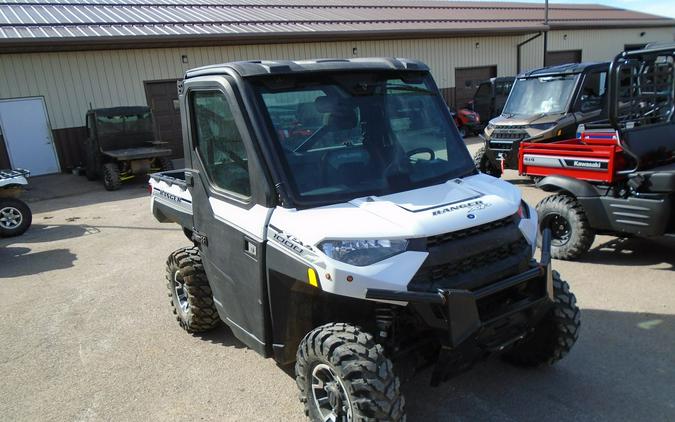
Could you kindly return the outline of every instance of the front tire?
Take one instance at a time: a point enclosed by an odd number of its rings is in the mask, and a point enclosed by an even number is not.
[[[0,198],[0,237],[12,237],[21,235],[28,229],[32,222],[32,212],[26,203],[16,198]]]
[[[194,247],[186,247],[173,252],[168,258],[166,266],[166,275],[168,294],[172,311],[182,328],[191,333],[205,332],[219,326],[220,320],[213,299],[213,295],[204,270],[198,248]]]
[[[558,271],[553,271],[554,304],[552,308],[531,334],[504,355],[504,360],[517,366],[534,367],[552,365],[566,356],[570,351],[577,340],[580,327],[580,311],[576,304],[576,297],[570,290],[567,282],[561,279]]]
[[[372,420],[385,421],[405,421],[405,403],[400,391],[400,381],[394,373],[391,361],[385,356],[382,346],[376,343],[371,335],[357,327],[343,323],[333,323],[321,326],[308,333],[301,342],[298,349],[295,370],[297,384],[300,390],[300,398],[305,406],[305,412],[311,421],[368,421]]]
[[[589,250],[595,239],[595,234],[589,223],[582,206],[573,196],[558,194],[547,197],[539,202],[536,207],[539,218],[540,231],[546,228],[551,229],[551,256],[556,259],[569,260],[577,259]]]
[[[485,153],[486,151],[485,147],[481,147],[474,155],[474,163],[477,169],[481,172],[497,178],[500,178],[502,174],[501,168],[500,168],[490,161]]]
[[[104,186],[107,190],[111,191],[119,189],[121,185],[120,172],[117,163],[106,163],[103,167],[103,180]]]

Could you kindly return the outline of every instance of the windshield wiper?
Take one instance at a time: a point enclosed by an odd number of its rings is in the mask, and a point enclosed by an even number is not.
[[[436,95],[436,92],[423,88],[406,85],[387,84],[384,89],[393,90],[413,92],[429,95]]]

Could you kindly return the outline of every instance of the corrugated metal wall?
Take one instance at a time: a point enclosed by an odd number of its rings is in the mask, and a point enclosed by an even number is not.
[[[0,56],[0,98],[44,95],[54,129],[84,125],[85,112],[91,103],[93,107],[107,107],[121,105],[146,103],[143,81],[180,78],[186,69],[203,65],[228,61],[267,58],[272,59],[295,59],[337,57],[353,57],[353,48],[357,49],[357,56],[393,56],[418,58],[430,65],[440,88],[454,86],[454,67],[467,67],[497,65],[500,76],[516,72],[516,44],[527,37],[516,36],[511,37],[489,37],[442,39],[336,42],[185,48],[145,49],[83,52],[14,54]],[[189,64],[181,63],[181,55],[187,55]]]
[[[431,68],[440,88],[454,87],[454,68],[496,65],[500,76],[513,75],[516,71],[516,45],[532,35],[515,36],[430,39],[307,43],[206,47],[19,54],[0,55],[0,98],[44,96],[53,130],[84,126],[84,115],[89,106],[98,107],[147,104],[142,81],[180,78],[186,69],[203,65],[236,60],[257,59],[295,59],[333,57],[353,57],[354,47],[358,56],[392,56],[416,58],[426,62]],[[607,60],[622,49],[624,44],[673,40],[674,28],[661,29],[587,30],[553,31],[550,35],[549,50],[583,49],[583,60]],[[542,65],[543,41],[541,37],[522,48],[522,70]],[[185,64],[180,60],[186,54],[189,62]]]

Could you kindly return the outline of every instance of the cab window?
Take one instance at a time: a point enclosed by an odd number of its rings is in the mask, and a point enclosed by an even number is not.
[[[598,110],[603,108],[606,96],[607,78],[607,71],[596,71],[589,73],[585,78],[581,90],[577,108],[579,111],[586,112]]]
[[[491,84],[489,83],[482,83],[479,87],[475,94],[475,97],[486,98],[492,97],[491,96]]]
[[[246,197],[250,197],[251,191],[247,155],[243,141],[235,122],[233,114],[223,93],[219,91],[195,91],[190,96],[192,113],[194,143],[197,153],[211,183],[218,188]]]

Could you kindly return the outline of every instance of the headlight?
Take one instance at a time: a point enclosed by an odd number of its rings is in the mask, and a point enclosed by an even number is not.
[[[553,123],[549,123],[535,124],[530,125],[531,128],[539,130],[547,130],[552,128],[556,126],[556,124],[554,121]]]
[[[528,219],[530,218],[530,214],[528,205],[522,200],[521,201],[521,202],[517,212],[520,218],[523,219]]]
[[[326,240],[317,245],[328,257],[347,264],[358,266],[366,266],[383,260],[402,252],[406,250],[408,240]]]

